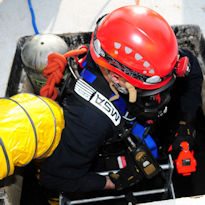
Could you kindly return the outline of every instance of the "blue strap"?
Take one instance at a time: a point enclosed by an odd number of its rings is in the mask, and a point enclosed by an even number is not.
[[[151,151],[154,157],[156,158],[158,157],[158,153],[157,146],[155,142],[149,134],[145,139],[145,141],[147,145]],[[127,104],[121,96],[116,100],[112,103],[115,104],[117,108],[118,108],[121,113],[121,115],[125,115],[125,114],[127,110]],[[93,73],[88,70],[84,68],[81,73],[81,77],[86,81],[91,84],[95,81],[96,77]],[[136,135],[142,139],[143,135],[143,134],[145,130],[143,126],[139,124],[135,124],[137,125],[134,127],[132,132]],[[110,97],[114,96],[114,93],[110,96]]]
[[[149,134],[148,134],[146,138],[145,137],[145,141],[148,147],[152,153],[155,158],[158,158],[158,153],[157,146],[155,142]],[[143,132],[144,134],[145,128],[141,125],[139,124],[135,124],[137,125],[133,128],[132,133],[142,139],[143,137]]]
[[[84,68],[81,73],[82,74],[80,74],[82,78],[86,81],[91,84],[95,81],[96,77],[93,73],[88,70]]]
[[[126,115],[125,114],[127,111],[127,104],[121,96],[118,98],[119,99],[113,101],[113,102],[120,111],[122,115]],[[113,93],[110,97],[110,98],[114,96],[114,95]]]

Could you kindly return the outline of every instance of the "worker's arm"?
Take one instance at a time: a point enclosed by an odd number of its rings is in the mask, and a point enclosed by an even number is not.
[[[196,115],[197,110],[202,103],[201,93],[203,78],[201,69],[199,63],[197,59],[190,51],[186,50],[181,50],[180,53],[181,57],[186,56],[189,58],[190,71],[189,74],[185,77],[178,80],[180,84],[178,97],[180,97],[180,116],[177,130],[173,140],[172,145],[169,150],[170,151],[175,162],[178,173],[185,175],[188,175],[196,170],[196,164],[197,166],[196,160],[194,156],[194,151],[195,137],[196,133],[194,127],[194,122]]]

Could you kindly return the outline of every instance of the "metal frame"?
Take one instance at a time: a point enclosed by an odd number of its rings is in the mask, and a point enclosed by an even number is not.
[[[0,190],[0,205],[5,205],[5,197],[6,193],[4,188],[3,188],[1,189]]]
[[[168,196],[169,192],[170,193],[172,198],[175,199],[175,194],[173,185],[172,181],[172,177],[174,168],[171,155],[168,155],[168,162],[169,163],[160,165],[160,166],[164,171],[168,171],[168,172],[165,185],[163,188],[159,189],[148,190],[135,192],[132,193],[134,197],[141,196],[156,194],[163,194],[163,197]],[[98,197],[94,198],[84,199],[71,201],[65,196],[61,193],[59,196],[59,205],[69,205],[80,204],[97,202],[101,201],[105,201],[114,199],[118,199],[125,198],[125,195],[113,196]],[[100,172],[99,174],[104,175],[102,176],[108,175],[108,172]],[[113,172],[117,172],[117,170],[112,170]]]

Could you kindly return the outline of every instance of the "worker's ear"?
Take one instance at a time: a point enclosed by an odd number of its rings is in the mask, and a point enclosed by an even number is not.
[[[115,83],[119,83],[120,81],[120,76],[117,74],[113,72],[110,72],[110,76],[111,80]]]

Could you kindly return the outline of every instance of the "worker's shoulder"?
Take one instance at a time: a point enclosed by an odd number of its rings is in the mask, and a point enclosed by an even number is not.
[[[84,100],[74,96],[75,97],[72,96],[68,101],[64,107],[64,113],[65,119],[67,119],[70,121],[77,121],[84,124],[89,124],[89,127],[93,125],[94,126],[99,124],[100,123],[102,125],[111,124],[111,122],[109,118],[101,111],[90,103],[89,102],[85,102]]]
[[[196,58],[196,57],[193,51],[190,50],[185,48],[180,48],[179,51],[180,56],[182,57],[187,56],[189,58]]]

